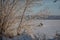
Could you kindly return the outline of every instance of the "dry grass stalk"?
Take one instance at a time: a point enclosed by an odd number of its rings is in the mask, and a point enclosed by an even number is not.
[[[33,38],[32,34],[33,36],[33,34],[30,27],[27,26],[27,24],[23,25],[23,20],[25,12],[28,6],[32,1],[28,2],[30,1],[26,0],[26,2],[24,10],[22,14],[21,21],[19,20],[21,19],[17,19],[19,18],[14,15],[16,15],[14,11],[15,11],[15,8],[19,0],[13,0],[13,3],[10,3],[10,0],[5,0],[3,3],[2,8],[2,12],[0,18],[1,21],[0,26],[2,30],[2,35],[5,35],[7,37],[12,37],[17,36],[17,35],[22,33],[22,29],[26,29],[28,34],[30,34]]]

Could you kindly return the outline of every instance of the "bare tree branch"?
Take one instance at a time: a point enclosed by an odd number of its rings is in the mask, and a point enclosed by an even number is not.
[[[26,0],[25,6],[21,19],[20,24],[20,26],[23,20],[24,16],[24,15],[27,9],[28,5],[31,5],[29,4],[33,1]]]

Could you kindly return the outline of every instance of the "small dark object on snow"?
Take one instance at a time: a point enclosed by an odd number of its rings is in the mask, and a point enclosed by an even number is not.
[[[41,26],[43,26],[43,23],[40,23]]]
[[[43,23],[41,23],[38,25],[39,27],[43,26]]]

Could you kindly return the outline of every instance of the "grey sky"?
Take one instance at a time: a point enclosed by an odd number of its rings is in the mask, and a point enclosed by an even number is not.
[[[41,11],[44,12],[43,10],[47,10],[51,13],[48,14],[55,15],[60,15],[60,8],[59,10],[60,5],[60,1],[58,1],[55,3],[54,4],[53,0],[49,1],[49,0],[44,1],[44,0],[41,2],[41,6],[37,5],[34,7],[33,8],[34,13]]]
[[[36,1],[35,0],[35,4],[30,4],[34,6],[30,7],[30,10],[29,8],[27,9],[33,12],[31,13],[28,12],[30,11],[26,11],[27,14],[38,14],[38,12],[44,12],[44,15],[45,13],[46,9],[47,10],[50,12],[47,14],[52,15],[60,15],[60,0],[57,0],[55,3],[54,0],[43,0],[39,1],[40,0]],[[44,11],[44,10],[45,10],[45,11]]]

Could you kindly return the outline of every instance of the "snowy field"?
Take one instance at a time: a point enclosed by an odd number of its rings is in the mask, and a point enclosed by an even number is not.
[[[33,30],[33,31],[35,34],[36,35],[41,34],[39,35],[46,34],[46,37],[49,38],[53,38],[56,32],[56,31],[60,32],[60,20],[31,20],[29,24],[31,24],[31,26]],[[43,26],[39,27],[41,26],[37,26],[41,23],[43,23]],[[14,40],[19,38],[20,40],[20,37],[15,37],[17,38],[13,38]],[[21,35],[22,40],[24,40],[22,36]],[[7,39],[3,37],[3,40]],[[28,39],[30,38],[26,38],[26,40]],[[33,25],[32,26],[32,24],[33,24]],[[25,35],[25,37],[26,37],[26,36]]]
[[[39,27],[37,26],[33,28],[35,29],[34,32],[42,34],[43,33],[47,35],[47,36],[51,38],[52,37],[56,34],[56,30],[58,32],[60,32],[60,20],[35,20],[35,23],[33,24],[37,25],[41,22],[40,21],[44,24],[43,25],[42,27]]]

